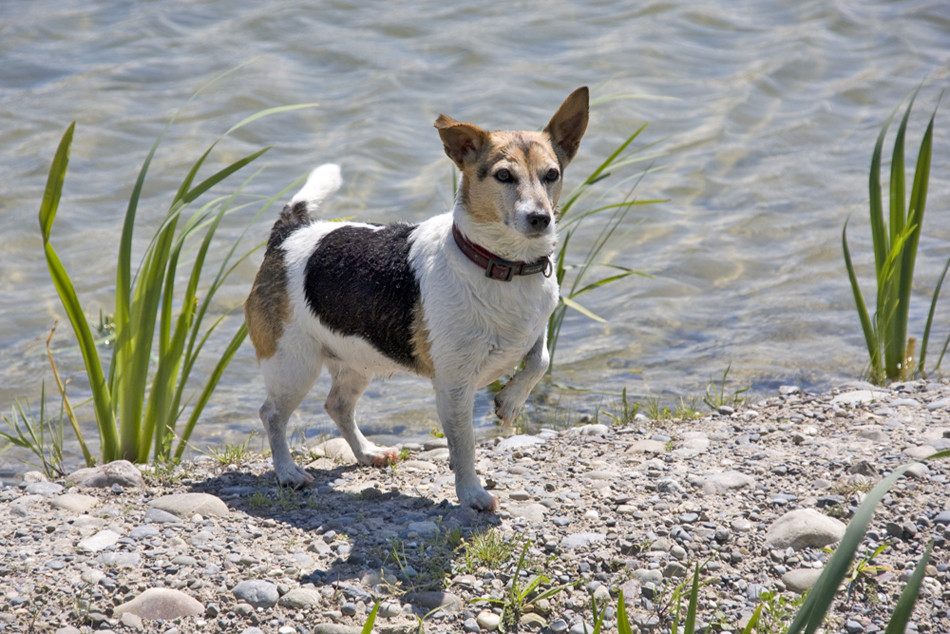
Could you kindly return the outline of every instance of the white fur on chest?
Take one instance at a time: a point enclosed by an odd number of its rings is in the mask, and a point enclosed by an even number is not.
[[[514,278],[508,282],[490,279],[458,250],[451,236],[452,214],[448,213],[430,219],[420,225],[415,235],[409,259],[420,284],[422,302],[436,375],[441,381],[459,381],[481,387],[514,370],[526,353],[544,333],[548,318],[559,300],[556,279],[539,274]]]

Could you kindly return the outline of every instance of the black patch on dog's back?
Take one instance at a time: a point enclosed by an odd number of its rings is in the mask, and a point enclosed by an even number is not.
[[[305,271],[305,297],[312,312],[327,327],[340,334],[358,336],[370,342],[383,354],[410,369],[415,369],[415,356],[412,342],[413,328],[413,308],[419,300],[420,287],[409,265],[409,237],[415,225],[396,224],[373,228],[346,225],[325,234],[308,260]]]

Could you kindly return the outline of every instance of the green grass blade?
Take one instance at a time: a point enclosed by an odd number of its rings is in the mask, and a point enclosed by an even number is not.
[[[684,634],[695,634],[699,591],[699,574],[700,568],[698,564],[695,567],[689,599],[687,613],[687,617],[684,626]]]
[[[562,296],[561,301],[567,306],[580,312],[591,319],[602,323],[606,323],[605,319],[597,315],[571,298]]]
[[[917,564],[907,584],[902,591],[885,630],[885,634],[903,634],[909,621],[920,590],[921,584],[926,572],[926,568],[935,542],[931,539]]]
[[[296,110],[309,108],[318,107],[320,103],[312,102],[310,103],[305,103],[274,107],[259,111],[247,117],[231,127],[223,136],[226,136],[239,129],[255,121],[264,117]]]
[[[114,415],[112,411],[110,394],[93,336],[74,287],[68,274],[49,240],[60,200],[69,158],[69,153],[75,127],[74,122],[67,129],[62,138],[51,166],[39,213],[39,219],[48,269],[55,288],[76,336],[94,397],[97,422],[100,434],[103,460],[108,461],[115,458],[118,447],[118,442]]]
[[[372,634],[380,604],[381,602],[377,601],[371,611],[364,626],[361,631],[361,634]]]
[[[204,408],[211,396],[227,366],[240,347],[247,335],[247,325],[243,322],[235,334],[210,375],[201,394],[193,407],[192,412],[182,432],[176,454],[176,458],[180,459],[184,452],[191,434]]]
[[[881,129],[873,150],[869,176],[869,213],[875,259],[875,268],[879,276],[890,249],[888,235],[883,213],[882,190],[880,176],[883,145],[887,130],[894,115],[893,112]]]
[[[633,632],[626,609],[623,591],[622,588],[619,593],[617,608],[617,626],[618,634],[633,634]]]
[[[842,232],[842,245],[846,267],[853,294],[854,299],[869,355],[872,382],[882,384],[884,380],[884,370],[881,358],[881,347],[865,303],[853,266],[847,242],[846,232],[848,221],[846,220]]]
[[[935,286],[932,296],[931,303],[923,335],[920,349],[918,369],[921,375],[926,375],[925,363],[928,345],[937,303],[943,283],[950,267],[950,258],[948,258]],[[936,372],[947,348],[945,343],[934,370]]]
[[[816,582],[787,630],[787,634],[797,634],[801,632],[812,634],[821,626],[839,585],[849,572],[850,566],[855,554],[863,539],[876,507],[892,485],[912,464],[906,464],[896,468],[893,472],[879,482],[867,495],[850,522],[840,543],[826,563],[823,571]]]

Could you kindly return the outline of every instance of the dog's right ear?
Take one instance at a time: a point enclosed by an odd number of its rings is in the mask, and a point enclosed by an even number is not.
[[[482,147],[488,139],[488,133],[475,125],[459,122],[441,113],[434,124],[438,131],[443,142],[445,152],[456,164],[460,169],[464,169],[465,164],[476,160]]]

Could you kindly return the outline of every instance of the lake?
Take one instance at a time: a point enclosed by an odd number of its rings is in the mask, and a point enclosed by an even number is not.
[[[451,207],[453,173],[432,123],[440,112],[490,128],[541,128],[572,89],[589,84],[594,99],[591,122],[577,159],[566,172],[566,189],[574,187],[639,126],[648,124],[633,145],[642,161],[615,178],[645,170],[632,196],[667,201],[633,207],[604,253],[604,262],[640,270],[651,277],[632,277],[577,298],[606,323],[568,313],[550,380],[538,388],[547,404],[528,413],[536,425],[612,407],[624,387],[632,399],[693,400],[730,367],[728,388],[768,395],[785,383],[816,390],[863,376],[866,354],[841,255],[841,226],[850,215],[849,239],[866,293],[872,293],[867,176],[872,149],[884,120],[922,84],[908,133],[908,157],[915,157],[923,129],[950,77],[950,5],[944,0],[881,1],[771,0],[752,2],[678,0],[496,3],[413,1],[403,3],[168,0],[163,2],[5,0],[0,6],[0,407],[7,413],[16,398],[37,407],[43,379],[51,408],[58,410],[44,345],[51,326],[65,317],[46,270],[36,216],[55,147],[70,121],[77,121],[71,161],[52,241],[70,271],[91,320],[111,311],[116,251],[126,205],[139,168],[170,116],[183,109],[159,148],[143,193],[136,250],[141,253],[191,163],[236,122],[261,109],[308,101],[320,105],[255,121],[222,141],[210,157],[207,174],[263,146],[270,146],[247,193],[270,197],[323,161],[340,162],[346,182],[325,213],[367,221],[420,220]],[[922,333],[931,290],[950,253],[950,112],[945,101],[937,114],[928,209],[919,254],[910,333]],[[406,375],[374,383],[360,404],[364,431],[381,441],[424,438],[437,423],[429,382]],[[192,441],[198,449],[220,442],[239,442],[255,430],[263,388],[249,342],[229,368]],[[82,365],[64,322],[53,340],[55,356],[76,404],[87,394]],[[324,377],[293,420],[310,439],[334,431],[322,408],[327,383]],[[235,270],[216,307],[221,313],[243,302],[262,254]],[[572,238],[570,260],[579,263],[604,224],[594,220]],[[250,212],[229,217],[219,248],[226,249],[253,218]],[[491,397],[481,394],[475,411],[479,434],[492,434]],[[941,343],[950,328],[950,297],[945,297],[934,326]],[[254,242],[265,240],[279,204],[253,226]],[[0,475],[24,469],[13,451],[0,458]],[[604,182],[604,202],[618,202],[629,192]],[[221,342],[240,325],[239,313],[223,324]],[[231,69],[189,104],[191,94]],[[92,408],[78,409],[92,431]]]

